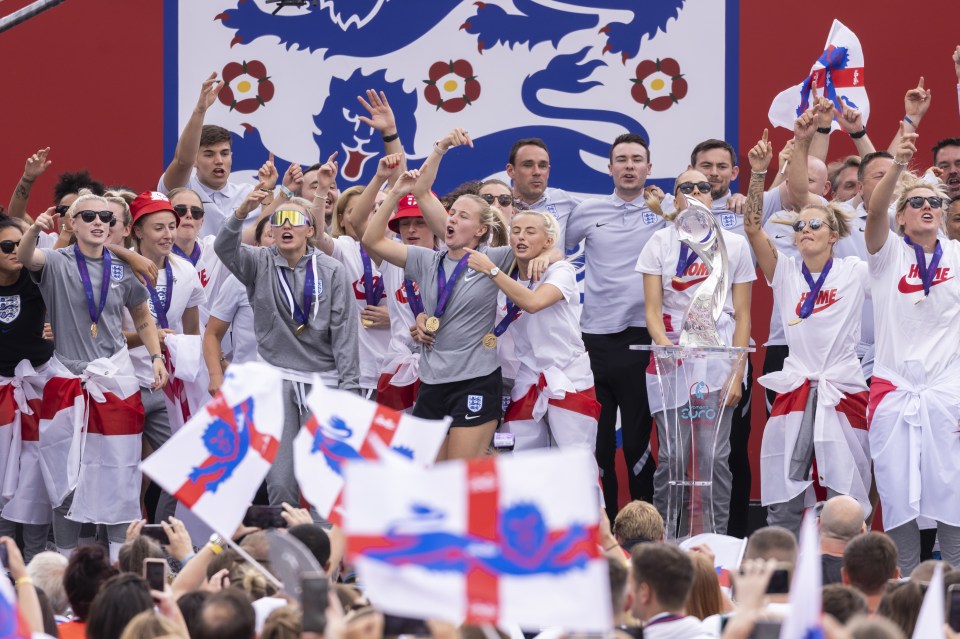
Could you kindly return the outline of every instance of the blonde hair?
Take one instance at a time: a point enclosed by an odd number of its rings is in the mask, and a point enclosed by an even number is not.
[[[302,611],[296,606],[289,605],[278,608],[271,612],[265,621],[260,635],[260,639],[299,639],[302,632]]]
[[[115,204],[121,208],[123,218],[121,222],[124,228],[129,228],[132,224],[132,217],[129,205],[130,201],[125,194],[132,192],[124,191],[109,190],[104,193],[103,198],[109,203]]]
[[[813,209],[824,213],[824,222],[830,230],[837,233],[839,239],[849,236],[852,222],[852,217],[848,214],[844,208],[832,202],[825,204],[809,204],[801,208],[801,210],[788,218],[773,219],[772,222],[792,227],[793,225],[805,211]]]
[[[335,238],[348,234],[340,221],[346,214],[346,210],[350,201],[359,196],[364,190],[363,186],[357,185],[345,189],[339,196],[337,200],[333,217],[332,222],[331,236]]]
[[[128,623],[121,634],[120,639],[152,639],[162,637],[174,636],[187,639],[180,627],[170,620],[155,613],[151,609],[140,613],[133,617]]]
[[[560,233],[559,226],[555,218],[550,214],[546,212],[535,210],[524,210],[515,212],[514,220],[518,217],[523,215],[539,217],[542,222],[547,236],[553,240],[555,246],[559,238]]]
[[[88,189],[81,189],[76,200],[71,204],[66,214],[67,217],[73,218],[81,210],[80,205],[86,202],[97,202],[105,206],[108,202],[105,197],[94,194]]]
[[[931,190],[935,195],[943,200],[942,211],[946,210],[950,203],[950,198],[944,186],[940,183],[929,183],[914,173],[909,171],[904,171],[900,176],[895,194],[897,198],[896,207],[896,213],[898,214],[904,210],[911,191],[921,188]],[[905,234],[905,230],[903,224],[897,224],[896,232],[901,236]]]
[[[203,205],[203,201],[201,196],[197,192],[192,189],[188,187],[179,187],[169,191],[167,194],[168,199],[172,202],[175,197],[183,193],[190,193],[197,197],[198,201]]]
[[[488,204],[478,195],[466,193],[460,195],[457,199],[465,199],[475,203],[480,207],[480,224],[487,226],[487,232],[479,240],[478,245],[487,244],[491,247],[496,247],[508,245],[508,234],[505,220],[501,212],[496,208]]]
[[[276,594],[276,588],[266,578],[261,572],[246,562],[241,561],[234,564],[230,569],[229,576],[231,587],[236,587],[245,592],[250,596],[251,600],[256,600]]]

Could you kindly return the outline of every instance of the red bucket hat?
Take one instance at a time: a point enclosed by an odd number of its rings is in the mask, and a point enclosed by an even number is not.
[[[399,233],[399,220],[406,218],[421,218],[423,217],[415,197],[410,193],[400,200],[397,207],[397,211],[388,222],[388,228],[395,233]]]
[[[138,220],[150,214],[164,211],[168,211],[174,214],[177,226],[180,224],[180,218],[176,214],[170,201],[163,193],[152,191],[146,191],[141,193],[131,202],[130,207],[132,219],[132,224],[136,224]]]

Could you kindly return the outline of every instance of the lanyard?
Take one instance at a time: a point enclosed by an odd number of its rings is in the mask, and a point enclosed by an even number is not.
[[[919,275],[922,283],[925,297],[929,295],[930,289],[943,253],[939,240],[937,240],[934,251],[929,264],[926,263],[926,258],[922,246],[913,243],[908,236],[904,235],[904,239],[905,243],[914,248]]]
[[[156,289],[148,282],[147,287],[158,323],[161,329],[169,329],[169,323],[167,315],[171,304],[174,282],[171,264],[171,260],[167,257],[165,266],[166,282],[166,287],[165,296],[162,302]]]
[[[80,276],[86,297],[90,319],[93,325],[97,324],[105,306],[109,288],[109,282],[112,259],[108,250],[104,249],[103,254],[103,266],[101,282],[99,304],[95,304],[92,284],[85,259],[77,244],[74,244],[74,252]]]
[[[438,267],[437,287],[438,285],[438,297],[434,316],[438,318],[443,315],[453,289],[460,276],[467,267],[469,256],[468,254],[464,255],[458,262],[451,275],[449,281],[447,280],[443,266],[446,258],[446,252],[440,256]]]
[[[384,286],[382,277],[376,278],[372,275],[373,268],[371,258],[361,245],[360,251],[363,268],[363,279],[366,302],[368,306],[378,306],[383,296]]]
[[[810,292],[804,300],[798,313],[798,318],[805,319],[811,315],[817,298],[822,287],[832,267],[833,258],[831,258],[826,262],[818,279],[814,281],[810,272],[804,262],[801,267],[802,274],[807,284],[810,288]]]
[[[190,255],[186,255],[175,243],[173,246],[172,251],[179,256],[190,261],[195,267],[201,256],[201,252],[199,242],[194,242],[194,247]]]

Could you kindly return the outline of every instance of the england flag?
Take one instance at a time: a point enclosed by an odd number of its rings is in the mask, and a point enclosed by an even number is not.
[[[231,366],[219,392],[178,432],[163,446],[140,465],[143,472],[221,535],[232,536],[275,458],[280,442],[284,417],[281,376],[275,369],[263,363],[251,362]]]
[[[772,125],[792,130],[797,117],[811,106],[815,87],[816,94],[830,99],[839,113],[844,104],[861,112],[863,124],[867,123],[870,107],[865,84],[863,51],[857,36],[838,20],[834,20],[823,52],[813,65],[808,76],[800,83],[778,94],[771,105],[768,116]],[[835,130],[840,126],[835,119],[831,126]]]
[[[813,511],[809,510],[804,518],[801,529],[799,541],[799,556],[796,570],[791,583],[789,600],[790,608],[782,626],[780,639],[822,639],[823,635],[821,620],[821,612],[822,568],[819,551],[819,534]]]
[[[342,492],[344,484],[344,467],[350,461],[379,459],[385,448],[394,451],[392,457],[410,460],[426,466],[434,462],[449,428],[450,417],[438,422],[416,418],[366,400],[352,393],[329,389],[321,383],[316,383],[306,401],[313,414],[294,441],[295,473],[303,495],[319,514],[336,525],[342,522]]]
[[[569,631],[602,632],[611,627],[607,565],[597,542],[600,508],[596,490],[596,468],[589,452],[578,449],[530,452],[514,456],[451,461],[424,470],[418,466],[360,462],[347,465],[345,497],[346,514],[344,528],[348,537],[348,560],[354,562],[370,597],[387,613],[419,618],[444,619],[455,623],[498,624],[514,623],[525,629],[560,627]]]

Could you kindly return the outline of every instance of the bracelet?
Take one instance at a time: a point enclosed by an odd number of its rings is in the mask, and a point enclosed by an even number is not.
[[[294,192],[290,189],[285,186],[286,185],[281,184],[280,187],[281,193],[289,199],[292,199],[294,196]]]
[[[893,163],[898,166],[902,167],[906,167],[909,163],[909,161],[905,162],[900,162],[895,158],[894,157]]]
[[[906,115],[904,115],[903,120],[916,128],[918,126]]]
[[[272,189],[269,189],[265,187],[259,187],[258,190],[265,193],[269,193],[272,194]]]
[[[23,576],[15,580],[15,585],[18,587],[24,585],[33,585],[32,579],[28,576]]]
[[[196,556],[196,552],[192,551],[187,555],[180,561],[181,567],[181,569],[186,566],[189,561]]]
[[[382,136],[382,140],[384,143],[388,143],[396,140],[399,139],[399,134],[400,133],[396,132],[394,134]]]
[[[759,171],[752,170],[752,175],[755,176],[763,176],[767,174],[767,170]]]
[[[859,131],[858,132],[849,134],[849,137],[853,139],[859,139],[865,136],[866,134],[866,129],[865,127]]]
[[[829,135],[831,132],[831,127],[827,126],[829,127],[818,127],[816,130],[817,134],[818,133]]]
[[[433,150],[438,154],[442,156],[450,149],[443,149],[440,147],[438,142],[435,142],[433,146]]]

